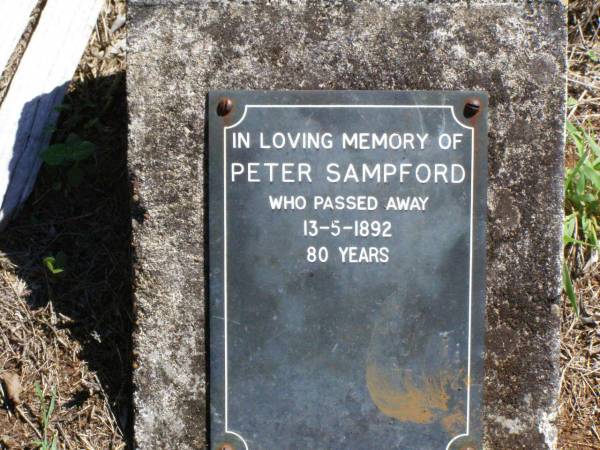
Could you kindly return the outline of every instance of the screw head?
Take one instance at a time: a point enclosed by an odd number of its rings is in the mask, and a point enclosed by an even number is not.
[[[235,449],[231,444],[227,443],[224,443],[220,445],[217,450],[235,450]]]
[[[471,98],[466,101],[463,111],[463,114],[465,118],[469,119],[477,115],[481,108],[481,103],[479,99],[475,98]],[[467,449],[465,448],[465,450],[469,450]]]
[[[219,102],[217,106],[217,114],[220,116],[225,116],[230,113],[233,109],[233,101],[229,98],[224,98],[219,101]],[[223,450],[227,450],[229,449],[225,449]]]

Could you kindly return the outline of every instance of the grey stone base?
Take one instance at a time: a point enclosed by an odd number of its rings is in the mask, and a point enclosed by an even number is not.
[[[463,89],[488,91],[490,99],[489,197],[487,289],[486,442],[490,450],[555,448],[558,384],[560,264],[561,242],[566,36],[565,7],[559,2],[408,2],[279,2],[267,5],[257,2],[137,2],[130,5],[128,71],[128,94],[130,113],[130,168],[134,185],[133,203],[135,296],[136,308],[135,432],[138,448],[205,449],[206,392],[204,311],[204,108],[206,92],[213,89]]]

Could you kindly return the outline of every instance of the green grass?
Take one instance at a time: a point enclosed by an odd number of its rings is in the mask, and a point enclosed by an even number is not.
[[[41,450],[58,450],[58,435],[54,434],[50,442],[49,439],[49,428],[50,420],[55,409],[56,403],[56,393],[54,389],[52,389],[50,404],[47,403],[43,392],[37,382],[35,385],[35,391],[40,401],[41,424],[42,426],[43,440],[38,440],[33,443]]]
[[[600,204],[600,148],[595,137],[571,122],[567,122],[568,139],[574,144],[577,158],[576,164],[572,168],[567,168],[565,176],[565,217],[563,239],[566,254],[570,248],[575,247],[585,255],[589,255],[600,250],[600,246],[598,240]],[[571,277],[572,270],[565,261],[563,269],[563,283],[565,292],[574,310],[578,315],[578,304]]]

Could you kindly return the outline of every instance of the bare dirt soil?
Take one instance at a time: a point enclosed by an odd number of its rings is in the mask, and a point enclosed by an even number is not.
[[[131,439],[131,331],[132,327],[129,240],[129,187],[126,166],[126,141],[127,119],[125,89],[125,0],[107,0],[107,5],[100,18],[64,103],[53,141],[62,143],[71,132],[96,145],[95,155],[80,164],[84,180],[76,187],[68,181],[68,167],[43,168],[33,194],[18,216],[0,236],[0,377],[3,381],[0,396],[0,448],[15,449],[41,448],[40,440],[50,444],[55,436],[60,449],[123,449]],[[53,276],[42,261],[47,256],[59,257],[64,268],[62,273]],[[45,427],[43,402],[48,410],[54,392],[55,406]]]

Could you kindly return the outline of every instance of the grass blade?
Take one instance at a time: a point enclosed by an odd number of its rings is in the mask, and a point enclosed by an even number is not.
[[[574,311],[578,318],[579,316],[579,311],[576,297],[575,293],[571,279],[570,272],[567,264],[563,262],[563,287],[568,298],[569,298],[570,304]]]

